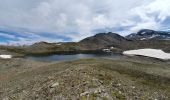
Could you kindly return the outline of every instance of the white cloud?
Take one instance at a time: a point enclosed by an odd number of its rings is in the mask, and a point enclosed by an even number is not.
[[[25,38],[21,37],[17,37],[17,41],[13,40],[9,40],[7,43],[3,43],[1,44],[15,45],[24,45],[25,44],[30,45],[36,42],[46,41],[51,42],[49,43],[64,41],[61,39],[52,39],[47,37],[43,37],[35,34],[32,35]]]
[[[133,25],[135,26],[131,28],[130,31],[136,31],[143,28],[147,28],[159,30],[164,28],[161,26],[163,26],[161,22],[163,22],[166,18],[170,17],[170,0],[153,0],[153,2],[149,3],[150,4],[140,6],[132,9],[131,11],[131,15],[133,19],[137,18],[136,23]],[[132,19],[130,20],[133,20],[134,22],[136,21]]]
[[[110,28],[121,27],[125,27],[129,26],[129,29],[127,31],[123,30],[118,32],[125,32],[126,34],[131,32],[135,32],[140,29],[143,28],[159,29],[162,28],[161,21],[163,21],[170,16],[170,1],[168,0],[128,0],[119,1],[117,0],[59,0],[12,0],[14,1],[8,0],[0,0],[0,27],[5,29],[19,31],[24,34],[29,35],[27,32],[31,31],[32,35],[39,39],[43,39],[48,41],[50,40],[48,37],[44,38],[42,37],[36,37],[38,35],[40,36],[42,32],[48,32],[57,35],[69,37],[73,39],[73,41],[77,41],[87,36],[94,34],[93,31],[99,29]]]

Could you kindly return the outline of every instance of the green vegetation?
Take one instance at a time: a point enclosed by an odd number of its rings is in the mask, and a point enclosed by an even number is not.
[[[126,100],[126,97],[122,94],[117,91],[113,92],[112,91],[112,96],[115,97],[120,100]]]

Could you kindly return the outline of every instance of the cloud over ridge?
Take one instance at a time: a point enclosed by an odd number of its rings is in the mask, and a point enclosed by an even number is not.
[[[94,34],[99,31],[95,30],[106,31],[110,31],[119,32],[123,35],[130,33],[135,32],[143,28],[149,28],[158,30],[167,29],[169,27],[167,23],[169,21],[170,23],[170,1],[168,0],[126,0],[123,1],[113,0],[57,0],[13,0],[13,1],[9,0],[0,0],[0,29],[14,31],[25,36],[26,40],[34,42],[44,40],[53,42],[62,41],[68,41],[64,39],[54,39],[50,37],[44,37],[43,34],[46,33],[46,34],[50,33],[50,35],[55,36],[65,37],[72,41],[77,41],[83,38]],[[35,39],[30,37],[29,35],[33,35],[31,36],[36,38]],[[19,42],[25,39],[20,39]],[[26,42],[28,41],[23,41]]]

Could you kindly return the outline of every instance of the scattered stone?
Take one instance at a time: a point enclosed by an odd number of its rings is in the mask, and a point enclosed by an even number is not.
[[[94,93],[101,93],[102,91],[100,88],[96,90],[95,89]]]
[[[138,84],[138,80],[138,79],[131,78],[131,77],[127,75],[121,74],[112,70],[105,69],[103,70],[97,65],[94,66],[87,64],[87,66],[85,67],[81,65],[79,67],[76,61],[76,65],[71,67],[72,63],[67,64],[67,66],[62,66],[63,63],[56,64],[52,64],[52,67],[48,65],[50,67],[49,68],[44,65],[44,63],[42,63],[42,67],[38,68],[30,69],[34,72],[31,72],[29,69],[29,73],[25,72],[28,70],[24,70],[24,73],[19,74],[27,76],[31,74],[30,73],[37,78],[27,77],[23,79],[22,80],[22,75],[21,77],[17,77],[15,81],[11,81],[11,83],[6,86],[6,85],[0,85],[0,95],[0,100],[3,100],[7,95],[10,98],[18,100],[24,99],[41,100],[48,100],[46,99],[53,100],[70,100],[68,99],[74,100],[78,100],[82,98],[84,99],[82,100],[91,100],[89,99],[98,100],[106,100],[104,99],[113,100],[138,100],[141,98],[145,100],[151,99],[152,100],[168,100],[168,95],[165,93],[169,94],[169,93],[163,90],[158,90],[157,88],[146,86],[148,85]],[[7,62],[9,60],[2,60],[0,63],[1,66],[3,63],[3,61]],[[111,75],[112,77],[111,79],[106,76]],[[108,81],[111,82],[108,84],[104,84]],[[8,89],[4,91],[1,91],[5,88],[4,87]],[[39,71],[38,76],[35,72]],[[3,64],[8,64],[9,67],[10,63],[5,63]],[[97,76],[101,74],[101,75],[104,75],[100,77]],[[4,82],[0,81],[0,84],[2,83],[4,84]],[[85,72],[88,74],[81,74]],[[100,68],[100,71],[96,70]],[[11,75],[12,79],[14,75]],[[12,59],[11,60],[11,61],[15,59],[16,58]],[[18,61],[20,62],[18,63],[22,62],[24,61]],[[23,67],[25,65],[25,61],[24,63]],[[16,84],[11,84],[12,82]],[[20,88],[16,90],[15,88]],[[20,70],[23,71],[23,68]],[[39,65],[39,63],[35,65]],[[139,82],[141,82],[140,78]],[[21,66],[20,63],[19,66]],[[1,96],[2,93],[2,98]]]
[[[137,87],[133,86],[132,85],[132,89],[135,89]]]
[[[55,83],[50,86],[52,88],[56,88],[54,87],[59,86],[59,83],[57,82]]]
[[[84,96],[90,93],[87,91],[85,92],[80,94],[80,96]]]
[[[120,82],[119,84],[116,85],[121,86]]]

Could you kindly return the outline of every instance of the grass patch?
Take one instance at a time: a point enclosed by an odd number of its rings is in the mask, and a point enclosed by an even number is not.
[[[117,91],[113,91],[115,92],[112,92],[112,96],[115,97],[120,100],[126,100],[126,97],[122,94]]]
[[[111,83],[112,77],[111,75],[105,74],[99,74],[98,77],[99,80],[103,81],[105,85],[109,85]]]

